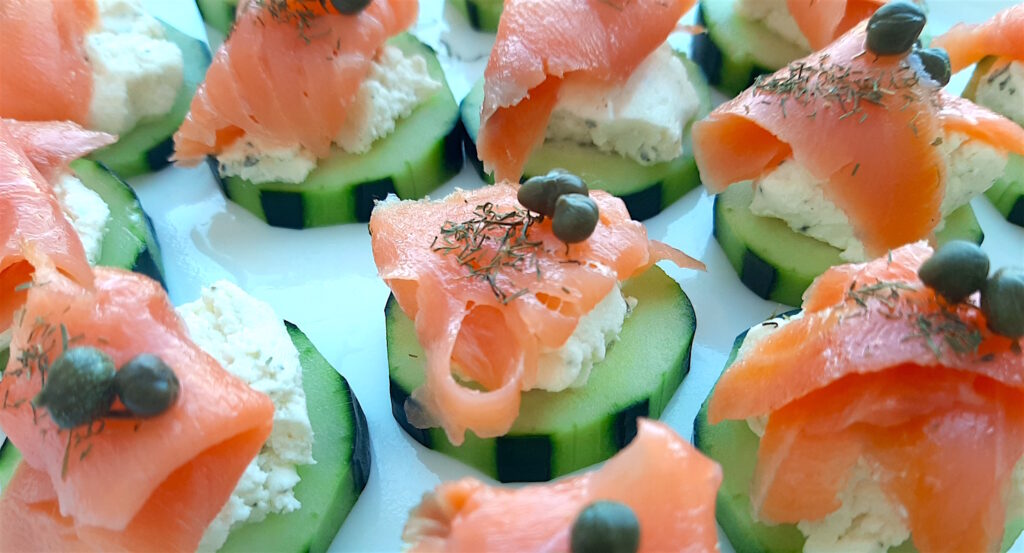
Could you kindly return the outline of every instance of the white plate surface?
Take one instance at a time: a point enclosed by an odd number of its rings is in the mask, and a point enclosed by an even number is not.
[[[390,414],[383,309],[389,291],[376,274],[366,224],[296,231],[271,228],[223,197],[206,166],[193,169],[172,168],[131,181],[152,217],[163,251],[171,297],[177,305],[195,299],[202,286],[225,277],[274,306],[280,316],[299,325],[354,388],[367,415],[373,448],[373,466],[369,484],[333,544],[332,551],[400,551],[400,533],[410,508],[440,481],[482,475],[464,465],[421,447],[401,431]],[[736,334],[786,307],[759,299],[741,284],[711,234],[712,200],[703,189],[697,189],[646,224],[651,238],[664,241],[707,263],[707,274],[664,267],[680,283],[693,302],[699,320],[690,373],[662,418],[680,433],[690,438],[694,416],[722,368]],[[421,0],[421,17],[412,32],[437,49],[456,97],[462,98],[482,73],[493,35],[471,31],[464,18],[441,0]],[[987,236],[983,246],[996,266],[1024,265],[1024,230],[1006,223],[983,197],[972,203]],[[1011,2],[930,0],[930,27],[941,32],[957,21],[980,22]],[[157,15],[194,36],[206,38],[195,4],[188,0],[145,0]],[[468,164],[461,174],[433,196],[438,197],[457,187],[474,188],[482,184]],[[969,71],[956,76],[950,88],[959,92],[966,82]],[[1024,553],[1024,540],[1012,550]],[[732,550],[723,540],[723,551]],[[684,35],[673,40],[689,41]]]

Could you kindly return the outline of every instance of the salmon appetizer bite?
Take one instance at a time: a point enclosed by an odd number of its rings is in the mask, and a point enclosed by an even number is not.
[[[64,275],[42,258],[13,322],[11,349],[0,385],[0,429],[10,440],[0,445],[0,551],[325,551],[366,482],[370,465],[366,423],[357,401],[345,382],[295,326],[281,323],[270,307],[230,283],[220,282],[204,290],[201,299],[174,310],[160,284],[144,276],[117,269],[96,268],[87,288]]]
[[[505,2],[500,28],[483,78],[464,100],[461,107],[468,158],[482,160],[477,166],[485,180],[512,180],[544,174],[555,168],[563,168],[583,178],[592,187],[622,198],[633,218],[641,220],[654,216],[699,183],[689,137],[691,125],[710,111],[710,93],[698,68],[667,41],[682,16],[693,6],[693,0],[510,0]]]
[[[1024,37],[1024,4],[1018,4],[999,13],[990,20],[978,25],[959,24],[945,34],[936,38],[933,45],[948,51],[954,74],[974,64],[975,69],[962,96],[1013,121],[1024,127]],[[1024,227],[1024,156],[1011,154],[1002,177],[984,193],[998,209],[1012,224]]]
[[[421,444],[457,458],[502,481],[544,481],[608,458],[635,437],[637,416],[659,416],[687,372],[695,322],[692,306],[676,282],[653,264],[664,259],[686,268],[703,269],[703,264],[666,245],[648,239],[643,225],[631,219],[622,201],[603,191],[590,191],[577,176],[558,171],[520,186],[505,181],[476,191],[458,191],[443,200],[414,202],[390,198],[376,206],[370,224],[373,252],[380,275],[393,292],[385,308],[393,413],[404,429]]]
[[[374,201],[393,193],[403,198],[419,199],[456,174],[462,166],[457,107],[433,51],[405,32],[419,15],[416,0],[374,0],[340,12],[328,1],[248,0],[240,4],[232,32],[218,52],[191,106],[188,117],[175,135],[174,159],[181,165],[194,165],[210,159],[227,197],[275,227],[302,228],[368,220]]]
[[[411,553],[527,553],[556,552],[579,553],[649,553],[673,551],[696,553],[717,553],[718,539],[714,516],[715,496],[722,481],[721,469],[663,424],[641,418],[636,439],[601,468],[590,473],[549,484],[510,489],[494,488],[472,478],[442,484],[426,496],[411,514],[403,535]]]
[[[851,551],[996,552],[1008,549],[1024,527],[1024,268],[1003,268],[989,276],[989,258],[974,244],[956,240],[935,252],[924,242],[907,245],[871,262],[832,267],[806,293],[802,311],[786,314],[754,327],[737,339],[728,365],[697,419],[694,438],[700,450],[721,464],[725,475],[719,499],[718,520],[737,552]]]
[[[119,140],[90,155],[120,175],[126,177],[161,169],[169,163],[171,136],[184,119],[190,101],[211,59],[205,43],[170,27],[148,13],[137,0],[9,0],[0,7],[0,67],[4,68],[0,85],[0,117],[32,121],[72,121],[88,129],[116,135]]]
[[[1024,154],[1024,131],[1012,121],[942,90],[950,75],[948,59],[942,50],[916,48],[914,44],[925,23],[924,13],[912,3],[890,3],[827,48],[768,76],[693,126],[696,156],[703,184],[715,195],[715,236],[745,285],[762,297],[795,306],[809,283],[829,267],[847,261],[862,261],[923,238],[943,242],[956,238],[980,242],[983,236],[968,201],[992,187],[1007,166],[1009,154]]]
[[[693,58],[701,67],[710,83],[731,98],[752,84],[758,75],[770,74],[815,51],[823,49],[840,36],[871,15],[890,0],[699,0],[697,22],[705,31],[695,36],[692,44]]]

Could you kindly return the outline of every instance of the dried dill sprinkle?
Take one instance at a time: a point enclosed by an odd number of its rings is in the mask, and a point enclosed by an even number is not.
[[[511,292],[502,290],[497,281],[499,273],[505,269],[523,272],[529,270],[535,272],[538,280],[542,277],[536,255],[542,245],[542,241],[531,241],[528,237],[531,226],[542,219],[522,208],[504,212],[498,212],[490,202],[475,207],[471,219],[461,222],[446,221],[431,245],[432,251],[454,256],[460,265],[467,269],[471,278],[478,278],[487,282],[494,294],[504,305],[528,292],[526,288]]]
[[[290,0],[256,0],[254,4],[256,8],[267,14],[275,21],[291,24],[297,27],[300,38],[308,45],[314,40],[330,35],[329,27],[318,33],[311,33],[318,19],[328,13],[325,3]],[[258,21],[263,24],[262,16],[257,16]]]

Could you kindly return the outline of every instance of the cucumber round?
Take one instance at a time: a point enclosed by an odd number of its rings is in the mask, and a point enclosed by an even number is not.
[[[475,29],[488,32],[496,32],[503,9],[503,4],[502,0],[448,0],[452,5],[467,18],[471,26]]]
[[[405,404],[411,393],[425,381],[425,355],[417,339],[413,321],[405,315],[392,296],[385,309],[392,412],[401,427],[420,444],[457,459],[502,482],[525,482],[546,481],[605,460],[629,443],[636,434],[636,417],[657,418],[664,410],[688,371],[696,321],[692,305],[677,283],[656,266],[624,283],[623,293],[638,299],[637,307],[625,322],[619,340],[610,348],[604,361],[595,366],[585,387],[554,393],[536,390],[523,393],[520,414],[509,433],[497,438],[481,439],[469,431],[462,446],[454,447],[440,428],[419,429],[410,424],[406,417]]]
[[[225,553],[258,551],[293,552],[322,552],[327,550],[368,481],[371,467],[370,441],[364,413],[347,382],[322,356],[299,328],[290,323],[285,323],[291,339],[299,352],[310,420],[314,435],[313,456],[317,464],[300,466],[297,470],[301,480],[294,489],[296,499],[302,503],[301,509],[287,514],[271,514],[264,521],[235,528],[220,551]],[[8,440],[0,448],[0,489],[5,488],[22,456]]]
[[[377,141],[367,153],[356,155],[334,148],[330,157],[318,161],[318,165],[302,183],[267,182],[258,184],[236,176],[220,178],[220,184],[226,196],[272,226],[297,229],[356,222],[368,222],[375,201],[393,193],[404,199],[421,199],[462,170],[463,158],[458,108],[434,51],[408,33],[391,38],[389,43],[407,53],[424,56],[431,75],[443,83],[443,87],[408,117],[398,121],[394,133]],[[209,158],[215,174],[219,174],[215,158]]]
[[[101,253],[97,265],[132,270],[146,275],[163,284],[163,267],[159,244],[151,220],[142,207],[133,189],[101,163],[86,159],[80,159],[70,163],[70,168],[75,175],[88,188],[96,192],[108,206],[110,215],[103,237]]]
[[[226,36],[233,25],[238,4],[238,0],[196,0],[197,5],[201,15],[205,22],[211,27],[217,30]]]
[[[704,27],[706,32],[695,35],[691,46],[692,57],[701,68],[711,84],[725,94],[731,97],[752,85],[757,76],[772,73],[794,60],[804,57],[810,53],[799,46],[781,37],[758,22],[749,20],[738,15],[735,10],[736,0],[699,0],[697,24]]]
[[[117,142],[93,153],[89,157],[104,164],[119,175],[125,178],[158,170],[167,166],[173,150],[173,135],[186,117],[191,101],[211,62],[211,54],[206,44],[164,23],[166,39],[177,45],[182,50],[184,65],[184,77],[182,86],[170,111],[162,117],[140,122],[136,127],[120,136]]]
[[[647,166],[615,153],[606,153],[592,147],[565,142],[545,142],[533,152],[524,169],[523,179],[544,174],[555,168],[563,168],[583,178],[590,188],[605,190],[622,199],[626,205],[632,218],[642,220],[653,217],[701,183],[692,152],[692,144],[687,136],[683,154],[674,160]],[[460,105],[462,122],[466,132],[466,155],[486,182],[493,183],[493,176],[485,172],[477,153],[476,142],[480,125],[480,114],[483,97],[483,81],[481,78]],[[698,67],[681,52],[677,51],[677,55],[682,62],[699,97],[700,107],[697,114],[686,129],[688,135],[693,122],[706,116],[711,110],[710,90]]]
[[[759,297],[780,303],[795,306],[800,305],[803,293],[817,277],[830,267],[846,263],[840,256],[840,250],[826,243],[792,231],[782,219],[756,216],[748,210],[753,197],[753,187],[737,183],[715,197],[714,212],[714,234],[724,253],[744,284]],[[956,239],[967,240],[980,244],[985,237],[969,204],[951,213],[945,220],[945,227],[935,236],[939,244]]]
[[[985,193],[988,198],[1002,215],[1010,222],[1016,225],[1024,227],[1024,157],[1011,152],[1003,176],[994,183]],[[976,101],[976,93],[979,81],[987,75],[998,58],[994,56],[987,56],[978,62],[969,82],[962,95],[972,101]]]
[[[743,420],[727,420],[715,425],[710,424],[707,417],[708,404],[706,400],[694,421],[694,444],[706,455],[721,465],[723,473],[723,482],[717,498],[716,509],[717,521],[737,553],[790,553],[804,550],[805,537],[795,525],[767,525],[753,519],[753,508],[750,500],[749,491],[756,467],[759,438]],[[1024,530],[1024,516],[1008,522],[1001,551],[1005,553]],[[746,336],[745,332],[737,337],[726,365],[726,369],[733,363]],[[911,539],[899,546],[889,549],[890,553],[917,553]],[[797,310],[782,316],[795,314]]]

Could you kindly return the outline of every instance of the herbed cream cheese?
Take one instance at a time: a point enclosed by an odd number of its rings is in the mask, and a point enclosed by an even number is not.
[[[753,182],[756,190],[749,209],[755,215],[782,219],[794,231],[827,243],[841,250],[841,257],[846,261],[861,262],[868,258],[862,242],[856,236],[847,215],[824,194],[826,183],[817,179],[802,165],[790,158],[771,171]],[[943,220],[951,213],[988,189],[1002,174],[1008,159],[1006,154],[978,140],[972,140],[965,133],[946,133],[941,143],[936,146],[948,166],[945,193],[940,209]],[[739,186],[749,185],[751,181],[743,181]],[[942,230],[941,221],[935,230]]]
[[[565,78],[559,92],[559,98],[548,123],[545,140],[551,142],[566,141],[595,147],[601,151],[618,154],[645,165],[673,160],[682,155],[686,125],[696,117],[700,104],[696,90],[690,80],[685,66],[666,43],[648,56],[624,83],[610,85],[571,75]]]
[[[1010,119],[1019,125],[1024,126],[1024,61],[1017,61],[997,60],[978,81],[975,97],[977,103]]]
[[[369,72],[347,112],[345,121],[334,142],[343,151],[353,154],[367,153],[374,143],[394,132],[398,121],[411,115],[416,108],[428,100],[442,87],[442,83],[431,76],[425,59],[419,55],[407,55],[395,46],[385,46],[371,63]],[[255,183],[270,182],[298,183],[303,181],[316,166],[316,155],[297,144],[291,145],[273,144],[243,136],[218,156],[220,175],[225,176],[238,176]]]
[[[759,23],[780,37],[793,44],[798,46],[807,52],[811,52],[811,48],[807,39],[803,34],[789,10],[786,0],[737,0],[736,9],[738,15],[748,20]]]
[[[98,193],[87,187],[76,177],[69,173],[63,173],[50,184],[63,212],[83,244],[88,262],[94,266],[98,262],[102,254],[102,244],[111,215],[109,207]]]
[[[268,514],[293,512],[301,507],[294,494],[294,487],[299,481],[296,466],[312,464],[313,433],[309,420],[299,355],[280,319],[269,305],[249,295],[231,282],[220,281],[203,290],[197,301],[179,307],[177,311],[185,323],[194,342],[212,356],[229,372],[243,380],[255,390],[269,396],[274,405],[273,431],[261,451],[246,469],[231,497],[205,533],[199,547],[199,551],[215,551],[223,545],[232,529],[242,524],[262,521]]]
[[[184,65],[182,52],[176,44],[165,39],[164,30],[159,21],[145,11],[137,0],[98,0],[99,27],[85,36],[85,51],[93,72],[93,88],[89,116],[89,128],[119,135],[131,130],[141,121],[162,116],[169,112],[182,85]]]

